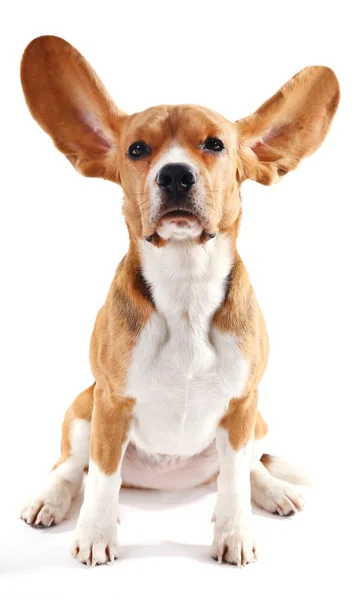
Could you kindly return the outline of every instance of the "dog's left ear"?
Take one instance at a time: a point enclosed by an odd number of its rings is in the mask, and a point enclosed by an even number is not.
[[[55,36],[43,36],[33,40],[27,47],[23,55],[21,65],[21,80],[25,98],[31,113],[40,126],[51,136],[56,146],[79,172],[86,176],[99,177],[120,183],[120,179],[117,161],[121,128],[127,116],[119,110],[108,94],[104,86],[90,65],[78,51],[66,41]]]
[[[249,178],[266,185],[278,182],[283,175],[296,168],[303,158],[312,154],[322,143],[328,131],[339,102],[340,94],[338,81],[332,70],[323,66],[306,67],[288,81],[280,90],[251,115],[237,122],[239,137],[242,178]]]

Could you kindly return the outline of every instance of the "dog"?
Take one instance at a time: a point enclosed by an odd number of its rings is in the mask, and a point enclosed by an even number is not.
[[[233,123],[213,111],[197,105],[158,106],[130,115],[119,110],[84,57],[64,39],[46,35],[30,42],[21,61],[21,81],[29,111],[78,172],[86,176],[104,178],[120,185],[124,193],[123,211],[129,234],[129,251],[119,264],[105,303],[97,315],[90,346],[90,362],[95,383],[79,395],[67,411],[62,428],[61,454],[40,492],[23,507],[20,517],[31,526],[48,527],[62,522],[88,471],[84,500],[78,520],[72,554],[79,562],[92,566],[114,561],[120,555],[117,537],[118,493],[121,486],[160,489],[189,489],[217,479],[217,498],[214,513],[214,539],[210,554],[215,559],[242,567],[256,560],[258,552],[251,531],[251,501],[272,514],[288,515],[302,510],[304,502],[297,487],[300,477],[278,458],[263,453],[263,441],[269,429],[258,411],[258,387],[268,359],[268,338],[263,316],[236,246],[241,217],[241,183],[248,178],[267,186],[278,182],[322,144],[339,103],[339,85],[333,70],[323,66],[305,67],[250,116]]]

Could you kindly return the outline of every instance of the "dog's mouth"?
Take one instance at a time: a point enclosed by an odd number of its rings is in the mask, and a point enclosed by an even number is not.
[[[170,239],[177,240],[195,239],[202,243],[206,242],[211,238],[215,237],[216,232],[209,232],[204,219],[197,211],[187,208],[168,208],[161,212],[157,219],[154,233],[144,237],[148,242],[157,242],[161,239],[166,241]]]
[[[196,223],[201,224],[200,217],[194,212],[190,210],[186,209],[172,209],[174,210],[169,210],[162,213],[159,219],[158,224],[159,225],[166,223],[172,224],[180,228],[188,228],[192,226]]]

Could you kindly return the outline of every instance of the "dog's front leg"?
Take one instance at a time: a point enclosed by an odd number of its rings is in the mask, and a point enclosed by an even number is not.
[[[214,531],[214,539],[211,550],[212,557],[220,563],[224,561],[239,566],[243,566],[256,560],[256,549],[251,532],[251,499],[250,476],[253,439],[257,406],[257,392],[255,391],[244,398],[231,400],[228,411],[220,423],[216,438],[219,457],[220,469],[218,480],[218,491],[214,517],[215,524]]]
[[[93,566],[115,560],[119,552],[117,540],[118,496],[121,483],[121,464],[129,439],[129,431],[133,404],[133,400],[115,398],[96,384],[94,392],[94,406],[92,418],[90,450],[89,473],[85,493],[84,501],[79,517],[76,530],[76,539],[73,546],[73,555],[78,561],[88,565]]]

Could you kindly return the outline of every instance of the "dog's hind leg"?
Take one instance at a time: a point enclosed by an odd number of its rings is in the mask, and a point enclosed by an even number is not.
[[[271,513],[276,513],[282,516],[288,516],[304,509],[304,501],[300,492],[295,486],[287,482],[277,478],[270,474],[261,461],[251,470],[251,496],[254,503],[261,508]]]
[[[67,514],[70,508],[72,500],[79,490],[82,484],[84,472],[88,466],[91,417],[93,406],[93,385],[80,394],[66,412],[62,429],[61,455],[48,477],[42,489],[27,503],[22,507],[21,517],[27,524],[38,527],[48,527],[61,522]]]
[[[250,478],[251,480],[251,497],[253,502],[261,508],[271,513],[276,513],[283,516],[287,516],[297,512],[304,508],[304,501],[298,488],[287,481],[307,485],[309,482],[299,467],[292,466],[279,458],[263,454],[263,440],[267,434],[268,428],[260,414],[258,412],[255,431],[255,437]]]

